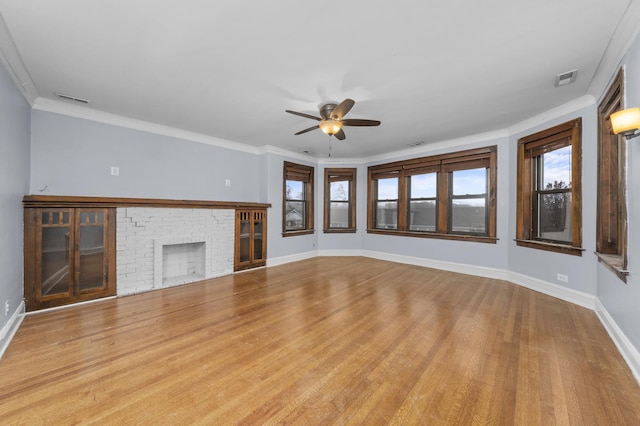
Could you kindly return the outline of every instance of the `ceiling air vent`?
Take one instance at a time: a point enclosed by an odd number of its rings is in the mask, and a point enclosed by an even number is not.
[[[576,80],[578,71],[577,69],[563,73],[557,75],[555,81],[555,86],[558,87],[567,85],[572,83]]]
[[[91,102],[88,100],[84,99],[64,94],[58,92],[54,92],[54,95],[62,99],[69,101],[76,102],[84,104],[88,104]]]

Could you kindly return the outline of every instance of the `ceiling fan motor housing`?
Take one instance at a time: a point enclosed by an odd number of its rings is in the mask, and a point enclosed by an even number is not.
[[[321,116],[324,120],[335,119],[336,117],[334,118],[330,116],[333,111],[337,106],[337,104],[333,103],[328,103],[321,106],[319,111]]]

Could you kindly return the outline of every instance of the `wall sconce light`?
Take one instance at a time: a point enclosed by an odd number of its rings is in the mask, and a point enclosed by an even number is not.
[[[611,114],[610,119],[614,135],[615,134],[620,134],[626,137],[627,140],[640,136],[639,128],[640,130],[640,108],[629,108]]]

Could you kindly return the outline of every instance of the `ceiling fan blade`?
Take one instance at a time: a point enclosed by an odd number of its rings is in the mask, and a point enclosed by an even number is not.
[[[356,102],[348,98],[343,101],[337,106],[335,108],[331,113],[331,118],[335,119],[340,120],[351,110],[355,103]]]
[[[382,123],[381,122],[377,120],[359,119],[346,119],[341,121],[344,126],[378,126]]]
[[[346,137],[346,136],[343,130],[341,128],[338,132],[333,135],[336,139],[340,140],[344,140]]]
[[[303,113],[295,111],[287,110],[285,110],[285,112],[307,118],[312,119],[319,121],[323,120],[322,119],[318,117]]]
[[[320,126],[316,125],[298,132],[296,133],[295,134],[295,135],[299,135],[316,129],[319,129],[319,127]]]

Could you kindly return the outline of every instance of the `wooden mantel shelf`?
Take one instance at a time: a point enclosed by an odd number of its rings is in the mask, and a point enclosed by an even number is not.
[[[158,199],[142,198],[93,197],[77,196],[54,196],[32,195],[26,195],[22,198],[24,207],[153,207],[176,208],[231,209],[256,208],[271,208],[271,203],[258,203],[226,201],[190,200]]]

